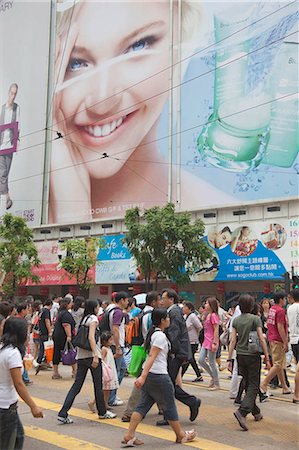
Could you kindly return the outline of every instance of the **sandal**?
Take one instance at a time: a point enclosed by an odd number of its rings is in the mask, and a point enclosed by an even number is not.
[[[55,379],[53,380],[58,379],[62,379],[62,376],[59,374],[54,374],[52,375],[52,379]]]
[[[197,434],[195,430],[188,430],[190,431],[185,431],[184,434],[183,438],[179,439],[177,437],[176,442],[176,443],[181,444],[194,441],[195,437],[196,439]]]
[[[145,443],[135,437],[131,438],[133,439],[126,440],[124,437],[123,440],[121,441],[122,447],[122,448],[126,448],[139,446],[144,444]]]

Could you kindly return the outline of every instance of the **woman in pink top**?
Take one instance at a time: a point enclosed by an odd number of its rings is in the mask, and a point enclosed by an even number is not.
[[[219,326],[218,305],[217,301],[215,297],[210,297],[206,299],[205,310],[206,314],[204,324],[204,340],[200,351],[199,358],[199,363],[207,372],[211,377],[211,382],[208,388],[210,390],[217,390],[220,388],[219,383],[219,378],[217,366],[216,361],[216,353],[218,348],[219,342]],[[209,358],[207,363],[206,358]]]

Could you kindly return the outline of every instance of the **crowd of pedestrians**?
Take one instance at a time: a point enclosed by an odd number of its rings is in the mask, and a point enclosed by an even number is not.
[[[94,391],[87,406],[102,419],[112,419],[116,417],[115,408],[125,403],[117,394],[125,375],[134,374],[136,379],[121,419],[129,424],[122,440],[122,447],[143,445],[142,441],[135,434],[137,427],[155,403],[161,418],[157,421],[156,426],[171,426],[175,434],[175,443],[191,442],[196,438],[196,430],[183,430],[180,424],[176,404],[176,399],[189,408],[189,419],[193,423],[199,414],[201,400],[183,389],[182,379],[190,364],[195,374],[194,384],[209,380],[208,391],[220,390],[219,372],[225,367],[221,360],[221,348],[225,345],[228,351],[227,367],[231,374],[230,397],[239,408],[232,413],[243,430],[249,430],[246,418],[251,413],[256,421],[264,419],[256,398],[263,404],[270,396],[269,388],[280,382],[283,396],[292,394],[286,374],[286,354],[290,354],[296,366],[295,389],[292,400],[294,404],[299,402],[299,289],[294,289],[289,296],[286,309],[287,298],[284,292],[278,292],[258,304],[251,295],[243,294],[232,302],[228,311],[224,310],[215,297],[207,297],[197,310],[192,302],[181,300],[175,290],[166,288],[160,293],[153,291],[147,293],[143,304],[139,304],[124,291],[113,292],[110,303],[78,296],[74,299],[69,293],[63,298],[48,299],[44,302],[30,298],[16,306],[10,301],[0,301],[0,449],[23,448],[24,433],[17,411],[18,394],[30,408],[34,417],[43,417],[42,411],[31,398],[25,386],[32,384],[28,370],[31,357],[36,376],[42,370],[51,370],[51,379],[58,380],[62,378],[59,367],[63,355],[67,355],[72,371],[73,383],[58,414],[58,422],[70,425],[73,421],[68,413],[84,384],[89,370],[91,374]],[[46,348],[50,342],[53,348],[50,362]],[[261,382],[261,369],[263,365],[268,372]]]

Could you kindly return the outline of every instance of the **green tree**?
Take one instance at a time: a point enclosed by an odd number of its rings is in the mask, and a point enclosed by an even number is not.
[[[61,244],[61,249],[66,251],[66,256],[61,259],[61,266],[67,273],[70,279],[75,278],[77,286],[81,291],[86,290],[93,286],[94,282],[89,274],[89,270],[95,265],[98,251],[101,248],[105,245],[103,239],[93,238],[76,238],[67,240]]]
[[[38,283],[39,277],[33,274],[33,268],[39,266],[40,262],[38,256],[38,252],[33,240],[33,232],[27,225],[24,219],[20,217],[14,216],[8,212],[3,216],[0,228],[0,271],[5,274],[2,285],[2,290],[9,298],[16,294],[17,287],[24,284],[28,278],[34,283]]]
[[[125,224],[128,231],[124,240],[128,247],[131,253],[135,258],[139,267],[145,278],[146,290],[149,286],[150,280],[154,275],[156,279],[156,288],[159,279],[164,278],[170,279],[174,281],[179,285],[183,285],[190,282],[190,277],[198,266],[204,263],[212,255],[212,251],[205,242],[201,239],[204,234],[204,224],[199,218],[191,224],[191,214],[187,212],[177,213],[173,204],[169,203],[163,207],[154,207],[147,210],[141,215],[139,208],[134,208],[127,211],[125,217]]]

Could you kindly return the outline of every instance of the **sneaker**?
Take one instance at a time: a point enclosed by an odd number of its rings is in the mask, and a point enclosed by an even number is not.
[[[105,414],[101,416],[99,414],[98,418],[101,419],[113,419],[117,417],[117,415],[116,414],[111,412],[112,411],[107,410]]]
[[[27,386],[29,386],[33,384],[33,381],[29,380],[25,380],[27,381],[24,381],[24,384]]]
[[[36,368],[39,366],[39,362],[38,364],[35,358],[33,361],[33,367]]]
[[[269,397],[267,394],[268,393],[261,393],[260,398],[260,403],[264,403],[268,401]]]
[[[242,415],[239,410],[238,410],[233,413],[235,417],[239,423],[240,426],[244,431],[248,431],[248,428],[246,422],[246,418],[243,416]]]
[[[114,407],[118,406],[122,406],[124,403],[124,401],[116,399],[112,404],[109,404],[109,406]]]
[[[200,376],[191,381],[194,383],[199,382],[204,382],[204,380],[202,376]]]
[[[263,417],[261,413],[258,414],[254,416],[255,421],[259,421],[263,419]]]
[[[59,416],[58,415],[57,420],[63,424],[72,424],[73,422],[73,420],[69,417],[67,416],[66,418]]]

